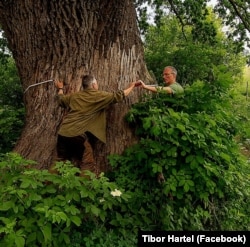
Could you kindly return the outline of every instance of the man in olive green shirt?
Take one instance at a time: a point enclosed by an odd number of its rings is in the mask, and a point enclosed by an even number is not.
[[[136,82],[132,82],[127,89],[114,92],[98,91],[98,84],[94,76],[90,75],[85,75],[82,80],[82,86],[83,90],[69,95],[64,95],[63,90],[63,82],[56,81],[55,84],[58,89],[58,94],[57,96],[60,107],[67,108],[68,112],[62,123],[58,132],[57,149],[57,160],[69,160],[81,169],[82,171],[81,175],[84,176],[84,170],[89,170],[97,174],[98,173],[93,154],[93,149],[91,141],[96,138],[105,143],[106,141],[106,108],[110,105],[122,101],[127,96],[128,96],[135,86]]]

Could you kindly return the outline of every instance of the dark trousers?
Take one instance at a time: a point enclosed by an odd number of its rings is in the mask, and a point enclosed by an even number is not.
[[[57,145],[57,161],[64,161],[68,160],[70,161],[76,166],[81,169],[81,176],[84,176],[84,172],[85,170],[89,170],[97,175],[98,172],[97,169],[93,153],[93,148],[90,142],[90,137],[92,137],[92,142],[94,140],[93,136],[89,133],[83,133],[85,134],[73,137],[67,137],[59,135],[58,134]]]

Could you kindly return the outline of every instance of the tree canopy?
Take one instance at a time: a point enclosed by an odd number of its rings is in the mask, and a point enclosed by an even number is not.
[[[183,28],[187,26],[193,26],[193,37],[198,40],[203,39],[212,41],[216,33],[212,22],[207,20],[208,10],[206,7],[212,1],[206,0],[137,0],[136,5],[140,18],[140,27],[143,33],[148,29],[148,8],[154,9],[154,20],[157,25],[161,22],[163,14],[174,14],[177,18]],[[222,18],[223,24],[227,28],[226,32],[228,38],[234,41],[237,46],[237,51],[241,51],[244,47],[244,45],[249,43],[250,19],[250,15],[249,0],[244,1],[240,0],[219,0],[221,1],[216,1],[213,10],[216,14]]]

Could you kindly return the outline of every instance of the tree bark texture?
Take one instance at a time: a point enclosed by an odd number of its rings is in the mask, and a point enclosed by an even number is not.
[[[24,100],[26,111],[26,122],[21,136],[15,147],[14,151],[21,154],[25,158],[37,161],[37,168],[48,168],[52,163],[55,150],[57,133],[59,127],[65,113],[58,106],[55,100],[56,90],[52,82],[37,85],[27,89],[30,85],[51,79],[63,80],[66,85],[66,93],[71,93],[79,90],[82,76],[89,73],[94,74],[99,82],[99,89],[109,91],[126,88],[132,80],[149,78],[144,61],[142,44],[137,26],[135,9],[132,0],[125,0],[121,1],[111,0],[32,0],[8,1],[0,0],[0,22],[6,36],[18,69],[24,92]],[[141,93],[139,89],[135,89],[125,101],[112,106],[107,111],[107,145],[98,143],[95,149],[97,163],[101,166],[101,170],[105,171],[108,167],[107,156],[114,153],[120,154],[128,146],[136,141],[132,131],[124,121],[124,116],[132,104],[138,101]]]

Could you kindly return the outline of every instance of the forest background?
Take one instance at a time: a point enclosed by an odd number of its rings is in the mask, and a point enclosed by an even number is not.
[[[91,174],[91,181],[74,175],[80,172],[69,163],[58,163],[59,175],[49,174],[47,170],[31,169],[33,161],[23,159],[20,155],[11,152],[21,132],[25,117],[25,110],[23,104],[23,94],[14,60],[7,48],[6,40],[1,38],[0,95],[0,132],[1,174],[5,175],[1,177],[0,242],[6,246],[35,246],[41,244],[47,246],[136,246],[138,230],[250,230],[250,178],[249,167],[250,149],[249,104],[248,85],[250,81],[249,58],[244,45],[233,38],[228,38],[223,30],[222,20],[208,8],[207,23],[213,23],[213,30],[207,25],[209,35],[202,34],[193,26],[183,27],[176,16],[169,14],[156,19],[157,25],[140,22],[147,66],[153,78],[160,83],[162,70],[166,65],[174,65],[178,71],[178,80],[185,88],[185,97],[175,100],[160,93],[156,95],[145,94],[139,102],[133,105],[126,117],[126,121],[130,124],[139,139],[138,143],[126,149],[122,155],[111,155],[109,159],[112,169],[97,179]],[[164,174],[165,182],[159,183],[156,178],[159,172]]]

